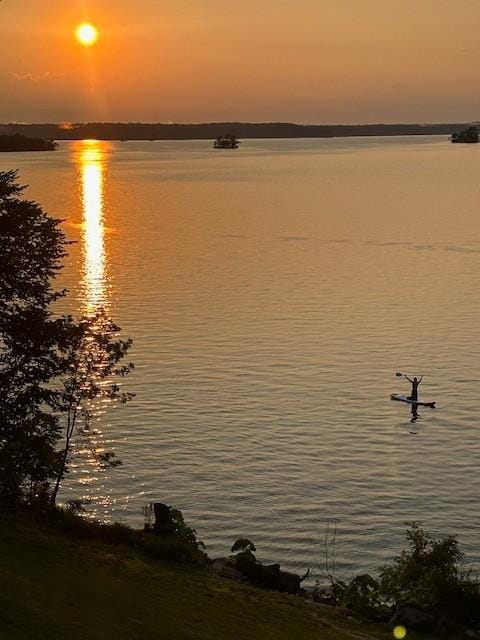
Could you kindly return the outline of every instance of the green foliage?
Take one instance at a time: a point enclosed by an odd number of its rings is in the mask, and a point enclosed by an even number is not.
[[[334,574],[329,574],[331,589],[330,596],[336,605],[342,606],[362,617],[374,620],[389,620],[393,608],[409,605],[434,615],[437,619],[445,618],[454,622],[466,623],[479,618],[480,606],[480,585],[464,567],[464,555],[459,548],[457,540],[453,535],[436,540],[413,521],[406,532],[407,548],[389,565],[381,567],[378,580],[366,573],[355,577],[347,583],[335,578]]]
[[[51,281],[60,268],[67,241],[58,226],[60,221],[48,217],[36,203],[21,199],[22,188],[16,182],[16,172],[0,172],[0,506],[15,507],[23,502],[42,503],[48,498],[50,481],[58,474],[62,462],[55,447],[61,435],[59,416],[55,412],[58,394],[52,387],[52,382],[66,371],[67,363],[65,358],[75,326],[70,317],[53,318],[49,307],[65,293],[53,289]]]
[[[196,530],[185,523],[182,512],[174,508],[170,509],[171,520],[173,527],[173,535],[177,538],[197,548],[204,549],[205,547],[203,541],[197,541]]]
[[[388,615],[389,611],[382,601],[379,591],[380,584],[373,577],[368,574],[362,574],[352,579],[344,589],[341,598],[342,605],[349,609],[354,611],[363,617],[375,619],[376,618],[382,618],[384,613]]]
[[[142,510],[144,517],[144,531],[146,535],[142,536],[142,548],[146,548],[157,557],[161,557],[165,558],[165,550],[170,548],[176,559],[190,559],[197,556],[199,551],[204,549],[206,545],[201,541],[197,540],[196,530],[186,523],[180,510],[165,506],[168,512],[169,520],[160,527],[154,521],[154,503],[151,502],[143,505]]]
[[[128,526],[117,523],[109,524],[103,523],[80,516],[79,513],[75,507],[79,505],[78,501],[74,501],[74,508],[60,509],[62,508],[56,508],[49,512],[48,518],[45,522],[55,529],[83,539],[100,541],[109,544],[120,544],[130,546],[134,545],[133,537],[134,531]]]
[[[254,543],[247,538],[238,538],[233,544],[231,548],[231,552],[236,554],[237,563],[244,561],[247,563],[256,563],[256,558],[254,554],[256,550]]]
[[[120,327],[113,323],[103,309],[99,309],[94,315],[82,318],[72,335],[66,358],[67,365],[66,372],[60,379],[62,388],[59,394],[57,408],[66,418],[61,465],[52,494],[52,502],[54,503],[62,480],[67,472],[72,442],[78,429],[78,419],[83,416],[85,427],[81,433],[85,436],[89,436],[89,420],[97,404],[106,399],[111,403],[116,401],[124,404],[133,398],[133,394],[125,393],[115,378],[127,376],[134,368],[134,364],[119,365],[131,347],[132,341],[119,339]],[[116,458],[113,451],[99,451],[91,446],[91,452],[100,468],[118,467],[122,462]]]
[[[252,541],[247,538],[238,538],[232,545],[231,552],[236,553],[236,557],[237,567],[243,566],[244,568],[253,564],[256,564],[257,560],[255,554],[256,548]]]
[[[238,538],[234,543],[231,548],[231,553],[240,552],[250,552],[252,553],[256,551],[256,548],[253,542],[246,538]]]
[[[398,606],[405,604],[411,604],[420,608],[458,620],[467,620],[480,610],[480,590],[478,582],[464,568],[464,555],[459,548],[457,538],[452,535],[442,539],[434,539],[414,522],[406,532],[407,547],[394,561],[393,565],[382,567],[380,573],[380,591],[384,600]]]
[[[75,515],[78,515],[85,512],[84,501],[77,499],[70,499],[65,504],[65,511]]]
[[[462,143],[478,143],[480,138],[480,129],[476,126],[470,126],[465,130],[458,132],[453,133],[451,137],[451,142]]]
[[[136,532],[134,539],[135,547],[148,557],[176,562],[192,564],[205,564],[206,558],[199,546],[176,536],[156,536],[141,532]]]
[[[152,530],[153,526],[154,517],[153,502],[142,505],[142,511],[144,518],[144,530],[148,531]]]
[[[205,556],[200,550],[202,543],[196,541],[195,532],[182,521],[184,529],[168,535],[157,536],[149,532],[140,531],[119,523],[108,524],[89,519],[79,515],[83,510],[82,502],[78,501],[69,501],[65,509],[56,508],[50,513],[46,522],[55,529],[82,539],[97,541],[108,544],[121,545],[137,549],[147,556],[176,562],[199,563],[205,563]]]

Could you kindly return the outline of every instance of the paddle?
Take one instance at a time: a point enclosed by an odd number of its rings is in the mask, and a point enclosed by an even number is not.
[[[395,375],[397,377],[402,377],[406,375],[406,374],[400,372],[396,372]],[[416,378],[417,377],[424,377],[417,374]]]

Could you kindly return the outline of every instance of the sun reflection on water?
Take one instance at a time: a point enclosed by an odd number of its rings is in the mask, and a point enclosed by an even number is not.
[[[101,307],[105,308],[108,304],[107,264],[105,245],[104,212],[104,176],[106,167],[107,143],[95,140],[83,140],[81,144],[78,157],[80,168],[81,191],[82,195],[84,267],[83,283],[84,293],[84,310],[88,316],[93,314]]]
[[[108,254],[105,229],[105,176],[110,146],[108,142],[96,140],[84,140],[74,144],[74,161],[77,167],[81,215],[82,275],[80,282],[81,313],[90,319],[92,332],[101,333],[107,330],[109,301],[108,267]],[[81,499],[87,504],[92,502],[92,506],[88,510],[87,516],[107,519],[110,508],[110,498],[102,493],[103,483],[108,477],[104,472],[100,478],[101,466],[98,461],[98,454],[111,447],[101,431],[106,408],[101,403],[93,400],[87,402],[83,409],[85,424],[79,431],[73,445],[73,456],[71,464],[72,479],[80,485],[82,493]],[[101,358],[101,354],[95,352],[92,357]]]

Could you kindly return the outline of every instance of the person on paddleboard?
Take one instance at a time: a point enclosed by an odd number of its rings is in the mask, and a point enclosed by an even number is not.
[[[417,401],[418,399],[418,387],[422,381],[423,380],[423,376],[421,376],[418,380],[417,376],[412,379],[414,380],[410,379],[406,374],[405,377],[412,385],[412,390],[409,399],[413,401]]]

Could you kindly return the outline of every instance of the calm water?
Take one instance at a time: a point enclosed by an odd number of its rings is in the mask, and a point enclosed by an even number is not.
[[[445,138],[244,141],[239,151],[213,152],[210,142],[64,142],[55,154],[1,154],[0,168],[18,167],[22,181],[31,184],[27,194],[62,219],[73,244],[62,280],[71,290],[68,309],[83,313],[104,304],[134,342],[131,357],[137,368],[127,387],[138,395],[131,404],[97,416],[98,439],[113,447],[125,465],[104,475],[91,464],[76,467],[64,495],[92,498],[90,511],[100,517],[142,524],[141,505],[153,499],[181,508],[212,554],[224,554],[240,534],[254,538],[261,559],[280,561],[292,569],[318,568],[323,563],[323,536],[327,522],[338,524],[338,555],[343,567],[370,570],[400,550],[405,521],[416,519],[435,534],[457,533],[469,556],[478,562],[480,537],[480,448],[479,443],[480,349],[478,322],[480,311],[480,146],[450,145]],[[420,409],[418,422],[412,423],[409,407],[389,400],[391,392],[409,390],[394,374],[401,371],[426,374],[421,393],[439,402],[436,410]]]

